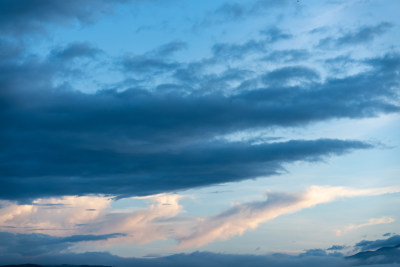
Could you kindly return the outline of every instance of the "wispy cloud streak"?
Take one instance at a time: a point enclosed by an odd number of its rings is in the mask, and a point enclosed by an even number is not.
[[[376,218],[372,218],[368,220],[368,222],[356,225],[352,224],[351,224],[347,226],[343,228],[345,229],[340,229],[336,230],[336,235],[340,236],[346,232],[362,228],[369,226],[377,225],[382,224],[388,224],[394,222],[395,220],[394,218],[385,216],[387,217]]]
[[[276,218],[283,215],[297,212],[303,209],[312,207],[319,204],[331,202],[339,198],[363,196],[370,196],[400,192],[400,187],[396,187],[369,189],[354,189],[342,187],[334,187],[312,186],[303,193],[295,193],[291,194],[283,193],[268,193],[266,201],[253,202],[240,204],[216,215],[206,218],[201,218],[189,234],[178,237],[180,249],[194,246],[198,247],[217,240],[225,240],[233,236],[240,235],[246,231],[257,228],[259,224]]]
[[[300,193],[267,192],[267,200],[238,204],[213,216],[199,217],[190,217],[181,215],[185,208],[178,201],[185,196],[174,194],[164,194],[142,197],[145,201],[149,201],[149,205],[146,209],[132,210],[120,210],[111,208],[112,199],[108,197],[68,197],[36,200],[33,204],[24,205],[3,201],[0,211],[0,230],[15,233],[45,233],[59,236],[82,235],[106,235],[110,233],[123,233],[115,238],[98,241],[99,245],[105,245],[127,243],[142,244],[160,240],[172,239],[178,241],[178,248],[183,249],[191,247],[199,247],[218,240],[226,240],[234,236],[240,235],[249,230],[256,229],[260,224],[284,215],[297,212],[320,204],[332,202],[341,198],[346,198],[362,196],[374,196],[400,192],[400,186],[394,187],[366,189],[355,189],[343,187],[321,186],[312,186]],[[366,223],[349,227],[355,229],[376,224],[393,222],[394,218],[386,217],[376,219],[372,219]],[[59,216],[54,216],[55,212]]]

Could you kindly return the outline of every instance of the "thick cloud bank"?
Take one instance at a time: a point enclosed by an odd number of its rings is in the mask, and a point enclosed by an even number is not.
[[[348,77],[331,79],[321,82],[315,80],[318,76],[315,71],[301,67],[281,68],[262,75],[261,79],[265,86],[230,94],[219,92],[203,94],[182,94],[171,88],[168,93],[134,88],[121,91],[109,90],[88,94],[61,87],[54,87],[53,77],[70,70],[67,63],[54,65],[60,58],[93,57],[97,50],[85,44],[75,44],[64,49],[55,51],[47,61],[28,60],[24,61],[5,60],[1,65],[1,114],[3,126],[0,135],[2,146],[0,167],[4,178],[0,182],[0,197],[4,199],[21,199],[78,194],[108,194],[120,196],[142,195],[228,182],[277,174],[282,170],[284,164],[299,161],[316,161],[328,156],[343,154],[355,149],[372,148],[370,144],[361,141],[328,139],[306,140],[293,140],[277,142],[230,142],[220,138],[221,135],[272,127],[297,127],[320,121],[337,118],[361,118],[399,111],[396,89],[398,85],[399,56],[394,54],[367,60],[370,70]],[[292,79],[305,79],[309,82],[301,86],[276,86]]]
[[[69,195],[104,194],[120,197],[151,194],[280,174],[287,164],[299,161],[316,161],[360,149],[373,148],[372,144],[359,140],[318,139],[306,141],[302,138],[270,139],[266,136],[258,140],[232,142],[226,135],[262,130],[271,132],[276,129],[302,127],[315,123],[340,119],[360,119],[399,112],[399,81],[400,55],[394,52],[356,60],[342,55],[341,59],[347,62],[356,62],[357,70],[334,76],[328,71],[334,59],[318,59],[322,64],[305,64],[312,55],[307,49],[292,49],[274,50],[271,45],[296,38],[293,34],[277,27],[267,27],[259,31],[259,37],[239,43],[219,42],[212,43],[210,56],[183,61],[173,55],[189,46],[185,42],[176,40],[139,54],[126,53],[111,58],[100,48],[85,41],[79,41],[54,47],[46,54],[35,54],[27,36],[63,24],[90,23],[127,1],[34,1],[2,1],[0,5],[0,28],[6,35],[0,39],[0,143],[2,148],[0,154],[0,199],[26,200],[47,197]],[[203,25],[217,24],[265,14],[271,10],[288,6],[290,1],[254,1],[249,5],[237,4],[224,4],[205,17]],[[339,48],[371,42],[391,29],[393,25],[387,21],[350,30],[324,42]],[[94,64],[113,77],[125,77],[103,84]],[[89,76],[98,79],[90,92],[76,89],[77,84],[86,84]]]

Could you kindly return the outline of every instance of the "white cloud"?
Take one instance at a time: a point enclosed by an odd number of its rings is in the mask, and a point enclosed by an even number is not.
[[[164,240],[171,237],[179,227],[178,228],[179,222],[170,220],[183,211],[183,207],[177,202],[183,197],[180,195],[159,194],[157,195],[144,198],[153,202],[148,208],[132,212],[111,212],[99,222],[94,223],[95,229],[97,229],[96,233],[101,233],[101,234],[115,232],[128,234],[126,236],[117,238],[118,239],[103,241],[110,244],[120,242],[142,244],[157,240]],[[93,229],[93,225],[89,225],[83,228],[87,231]]]
[[[268,199],[263,201],[239,204],[225,211],[213,216],[205,218],[201,218],[189,233],[178,237],[180,249],[194,246],[198,247],[217,240],[225,240],[233,236],[242,235],[245,231],[257,228],[259,224],[273,219],[285,214],[293,213],[301,210],[305,208],[309,208],[319,204],[331,202],[339,198],[348,197],[381,195],[382,194],[400,192],[400,187],[394,187],[370,189],[365,189],[361,190],[342,187],[332,187],[312,186],[303,193],[292,194],[282,193],[267,193]]]
[[[19,205],[13,202],[5,201],[0,202],[0,230],[17,233],[42,233],[61,236],[81,234],[99,234],[122,233],[127,235],[103,241],[98,241],[98,245],[111,245],[117,243],[130,243],[141,244],[158,240],[173,239],[179,242],[178,247],[182,249],[190,247],[199,247],[217,240],[225,240],[233,236],[241,235],[246,231],[257,228],[261,223],[269,221],[283,215],[296,212],[319,204],[331,202],[340,198],[362,196],[370,196],[400,192],[400,187],[393,187],[369,189],[354,189],[342,187],[318,186],[311,186],[303,193],[285,193],[267,192],[267,200],[238,204],[213,216],[203,217],[184,217],[180,215],[183,211],[183,206],[179,204],[179,200],[184,196],[175,194],[162,194],[140,198],[150,202],[147,208],[133,211],[121,210],[115,210],[111,209],[112,198],[101,196],[67,196],[60,198],[38,199],[28,205]],[[389,217],[373,219],[364,224],[348,227],[354,229],[380,223],[390,223],[393,219]]]
[[[339,236],[345,233],[346,232],[357,229],[369,226],[377,225],[382,224],[387,224],[391,223],[395,221],[395,219],[390,217],[383,217],[379,218],[372,218],[368,220],[368,222],[356,225],[352,224],[349,225],[345,227],[341,230],[341,229],[336,230],[336,235]]]
[[[16,233],[28,233],[32,232],[63,236],[74,234],[79,232],[77,225],[89,223],[105,215],[110,208],[112,198],[101,196],[66,196],[59,198],[36,199],[31,204],[19,205],[15,202],[5,201],[0,201],[0,229]]]
[[[177,195],[160,194],[143,198],[150,201],[148,208],[129,212],[112,210],[111,207],[112,198],[101,196],[67,196],[60,198],[38,199],[31,204],[27,205],[19,205],[15,202],[5,201],[1,201],[0,218],[0,231],[4,231],[16,233],[42,233],[60,236],[66,236],[74,234],[96,234],[123,233],[127,236],[121,236],[116,240],[100,241],[101,244],[108,243],[120,242],[143,243],[165,239],[174,231],[169,225],[174,225],[176,228],[177,223],[172,223],[167,220],[176,216],[182,211],[182,207],[177,201],[183,196]]]

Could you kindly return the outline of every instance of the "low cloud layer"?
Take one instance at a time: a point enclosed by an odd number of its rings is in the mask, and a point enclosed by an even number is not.
[[[227,254],[204,252],[196,252],[188,254],[173,254],[169,256],[144,258],[121,257],[104,252],[71,253],[67,249],[75,243],[88,242],[118,238],[122,234],[96,235],[81,235],[66,237],[57,237],[40,234],[13,234],[0,232],[0,264],[22,264],[27,262],[46,265],[74,264],[81,265],[107,265],[119,267],[132,266],[224,266],[228,264],[232,266],[274,266],[278,267],[295,266],[363,266],[386,267],[397,266],[400,262],[400,255],[399,251],[400,241],[397,235],[384,240],[361,241],[354,246],[354,251],[362,251],[357,253],[352,252],[348,257],[330,250],[342,250],[344,246],[333,246],[328,249],[312,249],[296,255],[290,255],[282,253],[265,255]]]
[[[194,219],[187,218],[183,220],[178,215],[183,212],[183,208],[178,201],[183,197],[175,194],[169,195],[162,194],[140,198],[148,204],[147,209],[129,210],[115,210],[111,209],[112,198],[96,196],[67,197],[35,200],[33,203],[20,205],[7,201],[0,202],[0,230],[20,235],[19,241],[31,234],[41,234],[50,238],[54,238],[63,244],[63,248],[67,247],[67,242],[81,236],[88,237],[107,236],[113,232],[124,233],[102,243],[113,244],[143,244],[158,240],[172,239],[178,232],[190,225]],[[14,235],[12,240],[17,240],[18,235]]]
[[[380,218],[373,218],[369,220],[368,221],[368,222],[356,225],[352,224],[347,226],[342,229],[340,229],[336,230],[336,235],[340,236],[341,235],[349,231],[350,231],[366,227],[376,225],[383,224],[387,224],[395,222],[395,219],[391,217],[382,217]]]
[[[296,212],[306,208],[310,208],[316,205],[334,201],[339,198],[360,196],[377,195],[388,193],[400,192],[400,188],[386,188],[376,189],[358,190],[340,187],[321,187],[315,186],[310,188],[303,193],[295,194],[268,193],[266,201],[238,204],[230,209],[213,216],[200,220],[187,236],[178,237],[180,247],[201,246],[215,240],[225,240],[233,236],[243,234],[245,231],[257,228],[260,223],[268,221],[280,216]]]
[[[246,255],[224,254],[205,252],[196,252],[189,254],[176,254],[164,257],[148,258],[149,259],[137,258],[123,258],[108,253],[100,252],[93,252],[89,253],[75,254],[70,253],[66,254],[58,254],[33,257],[24,257],[17,260],[7,257],[2,258],[0,264],[16,264],[26,262],[34,262],[39,264],[56,265],[54,264],[101,265],[107,265],[119,267],[138,266],[170,266],[179,267],[194,266],[198,267],[203,266],[246,266],[263,267],[267,266],[276,267],[296,267],[319,266],[334,267],[341,266],[346,267],[355,266],[386,267],[396,267],[400,261],[398,252],[390,257],[383,253],[376,253],[376,259],[371,261],[359,259],[351,258],[346,259],[338,255],[329,254],[309,255],[303,254],[296,256],[283,254],[267,255]]]
[[[214,241],[225,240],[255,229],[260,225],[283,215],[297,212],[320,204],[332,202],[342,198],[365,196],[373,196],[400,192],[400,188],[396,187],[365,189],[354,189],[342,187],[314,186],[301,193],[290,193],[268,192],[266,200],[238,204],[213,216],[193,217],[183,215],[184,207],[178,202],[184,196],[173,194],[164,194],[141,198],[149,204],[148,208],[131,211],[127,210],[111,210],[111,199],[104,197],[87,196],[77,197],[66,197],[59,199],[36,200],[33,204],[18,205],[12,202],[3,201],[0,211],[0,230],[5,231],[24,234],[33,233],[49,234],[63,236],[68,240],[70,235],[80,236],[95,235],[106,236],[110,233],[115,232],[124,234],[103,242],[109,244],[142,244],[160,240],[176,240],[179,249],[203,246]],[[364,240],[355,246],[356,248],[367,249],[374,246]],[[396,237],[394,236],[386,240],[396,242]],[[57,211],[58,217],[51,216]],[[330,250],[339,250],[337,246]]]
[[[5,232],[0,232],[0,254],[7,255],[35,256],[43,254],[54,254],[65,250],[75,243],[105,240],[121,236],[125,235],[117,233],[104,235],[77,235],[65,237],[59,237],[42,234],[16,234]]]
[[[364,240],[359,242],[354,246],[357,248],[361,250],[374,250],[381,247],[392,247],[400,244],[400,235],[395,235],[386,239],[372,240]]]

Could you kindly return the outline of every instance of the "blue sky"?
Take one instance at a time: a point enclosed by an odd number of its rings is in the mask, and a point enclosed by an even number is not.
[[[30,263],[49,264],[106,264],[115,266],[142,265],[200,266],[210,262],[221,263],[284,266],[322,264],[329,266],[373,263],[391,266],[388,253],[375,260],[367,252],[361,257],[345,258],[358,253],[399,244],[400,168],[400,124],[399,81],[400,67],[398,1],[313,1],[301,0],[195,1],[173,0],[29,1],[0,1],[0,58],[1,115],[0,244],[1,264]],[[398,264],[400,256],[394,252]]]

